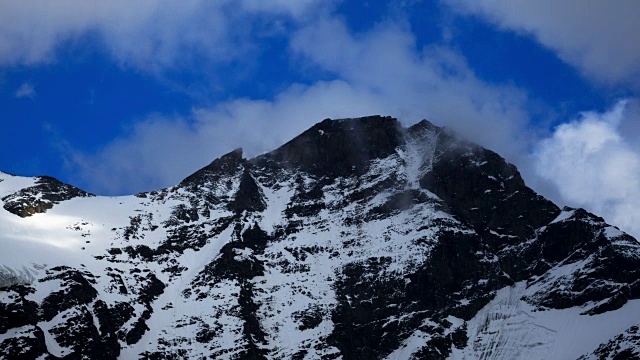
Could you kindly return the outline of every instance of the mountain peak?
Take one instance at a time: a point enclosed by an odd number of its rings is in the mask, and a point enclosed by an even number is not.
[[[392,117],[372,116],[321,121],[277,150],[247,161],[239,148],[211,162],[175,187],[135,197],[93,198],[69,201],[31,219],[15,216],[31,212],[23,204],[40,200],[65,201],[74,192],[50,178],[1,178],[0,194],[14,193],[0,200],[15,212],[0,211],[0,345],[6,358],[227,358],[464,359],[594,358],[632,358],[627,348],[638,350],[637,327],[640,323],[640,246],[636,240],[583,209],[559,208],[527,187],[516,168],[495,153],[461,139],[449,129],[438,127],[425,120],[405,129]]]
[[[429,121],[425,119],[424,119],[409,127],[409,132],[428,131],[436,131],[440,129],[442,129]]]
[[[182,186],[202,184],[212,177],[215,177],[222,174],[228,174],[236,171],[238,167],[243,165],[245,161],[243,157],[243,149],[240,147],[214,160],[208,165],[200,169],[183,180],[178,186]]]
[[[405,143],[402,134],[403,130],[398,120],[391,117],[370,116],[366,117],[338,119],[334,120],[326,119],[312,127],[279,148],[256,159],[257,162],[271,160],[292,168],[297,168],[317,176],[341,176],[354,173],[361,173],[365,168],[368,161],[377,158],[383,158],[393,153],[397,147]]]
[[[96,196],[70,185],[61,182],[57,179],[49,176],[37,176],[32,178],[22,178],[26,187],[19,189],[5,196],[1,199],[4,204],[3,208],[8,211],[21,217],[28,217],[38,213],[44,213],[58,203],[78,197],[91,197]]]

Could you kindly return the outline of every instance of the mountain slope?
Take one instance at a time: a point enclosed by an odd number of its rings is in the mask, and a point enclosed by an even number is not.
[[[57,357],[102,359],[173,358],[314,359],[496,358],[587,358],[637,352],[634,337],[640,303],[640,247],[636,240],[582,209],[561,209],[526,187],[516,168],[494,153],[458,138],[454,133],[424,121],[405,129],[393,118],[369,117],[322,121],[278,149],[252,159],[244,159],[240,148],[218,159],[171,188],[125,197],[95,197],[68,185],[40,186],[43,180],[0,174],[0,193],[5,211],[0,212],[0,242],[4,250],[0,256],[0,344],[5,358]]]

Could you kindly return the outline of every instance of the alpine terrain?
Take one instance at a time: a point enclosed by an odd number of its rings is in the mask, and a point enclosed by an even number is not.
[[[495,153],[460,138],[450,130],[423,121],[406,129],[394,118],[374,116],[354,119],[324,120],[272,152],[245,160],[241,148],[226,154],[170,188],[124,197],[98,197],[47,176],[31,178],[0,174],[0,358],[7,359],[619,359],[640,358],[640,244],[630,236],[583,209],[560,208],[526,186],[517,169]]]

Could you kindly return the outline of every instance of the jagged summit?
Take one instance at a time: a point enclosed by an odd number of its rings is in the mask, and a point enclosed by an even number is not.
[[[425,119],[424,119],[409,127],[408,131],[411,133],[430,132],[434,132],[439,131],[444,128],[442,128],[437,126]]]
[[[205,182],[210,178],[232,173],[237,170],[238,167],[243,165],[244,161],[242,148],[236,148],[236,149],[214,160],[208,165],[200,169],[183,180],[178,186],[187,186]]]
[[[398,120],[390,117],[372,116],[368,117],[332,120],[326,119],[312,127],[279,148],[256,159],[256,163],[272,160],[291,168],[298,168],[303,171],[319,176],[340,176],[363,172],[369,160],[386,157],[394,152],[397,147],[403,144],[402,128]]]
[[[32,178],[20,178],[14,176],[15,180],[24,182],[24,184],[29,183],[30,186],[22,187],[15,192],[2,197],[3,204],[3,208],[12,213],[21,217],[27,217],[39,213],[44,213],[58,203],[78,197],[91,197],[95,196],[71,185],[65,184],[54,178],[49,176],[39,176]]]
[[[423,121],[406,129],[391,117],[374,116],[354,119],[324,120],[272,152],[246,160],[239,148],[211,162],[172,188],[126,197],[92,197],[47,178],[0,177],[1,208],[0,222],[0,359],[26,358],[157,359],[209,358],[224,359],[515,359],[631,358],[640,356],[637,336],[640,320],[640,246],[635,239],[582,209],[560,208],[526,186],[517,169],[495,153],[457,137],[451,130]]]
[[[403,128],[397,118],[375,115],[357,118],[326,119],[318,123],[275,150],[248,160],[250,164],[261,166],[269,165],[297,169],[319,176],[346,176],[364,171],[371,160],[384,158],[395,152],[397,148],[405,144],[407,133],[412,134],[436,133],[443,130],[424,119],[408,129]],[[242,148],[238,148],[217,159],[188,177],[180,183],[181,186],[206,181],[207,174],[234,171],[239,164],[244,164],[245,160],[242,156]]]

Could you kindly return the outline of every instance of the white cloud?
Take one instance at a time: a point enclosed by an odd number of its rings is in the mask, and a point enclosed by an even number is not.
[[[412,33],[397,23],[381,24],[369,32],[355,35],[350,33],[341,21],[328,19],[303,29],[293,39],[292,48],[299,56],[344,80],[361,91],[374,95],[387,113],[412,123],[425,117],[438,124],[450,126],[468,137],[509,157],[522,152],[529,140],[524,138],[529,116],[525,112],[526,94],[519,89],[508,86],[490,85],[478,79],[461,56],[444,47],[432,46],[419,49]]]
[[[272,0],[268,1],[260,0],[242,0],[241,2],[243,9],[250,11],[271,14],[286,14],[297,20],[302,20],[311,17],[316,17],[323,12],[332,6],[333,0]]]
[[[523,109],[526,98],[522,92],[514,88],[488,85],[477,79],[459,56],[443,48],[418,49],[411,33],[393,24],[383,25],[367,33],[356,36],[350,33],[340,21],[327,20],[308,25],[293,38],[291,47],[301,64],[321,68],[336,74],[337,80],[306,85],[293,85],[270,101],[247,99],[233,99],[210,109],[199,109],[184,118],[154,116],[139,124],[128,134],[113,142],[96,154],[71,153],[69,164],[79,167],[83,176],[82,183],[89,185],[89,190],[105,193],[119,193],[152,189],[172,185],[215,158],[239,146],[245,147],[245,156],[252,156],[275,148],[324,118],[354,117],[373,114],[392,115],[409,124],[426,117],[438,124],[450,126],[513,159],[523,154],[530,141],[523,130],[527,124],[527,116]]]
[[[25,82],[16,90],[15,97],[20,99],[21,98],[25,98],[34,99],[37,94],[34,85],[30,83],[26,82]]]
[[[271,101],[236,99],[209,109],[196,109],[188,117],[166,117],[155,115],[138,124],[126,135],[113,141],[96,154],[88,154],[70,148],[66,149],[67,161],[73,172],[81,174],[76,180],[78,185],[85,185],[89,190],[101,193],[120,194],[154,189],[174,185],[191,173],[218,157],[238,147],[243,147],[247,158],[273,149],[324,118],[330,117],[359,116],[377,108],[376,99],[358,92],[343,81],[318,82],[312,87],[294,85]]]
[[[498,0],[444,0],[459,12],[478,15],[503,28],[532,35],[543,45],[557,52],[564,61],[575,66],[592,78],[606,82],[631,83],[640,87],[640,44],[637,40],[637,36],[640,32],[640,23],[637,18],[640,8],[640,2],[635,0],[614,0],[610,1],[590,0],[548,0],[526,1]]]
[[[611,109],[604,113],[584,112],[574,121],[558,126],[551,137],[540,142],[536,150],[536,170],[541,177],[553,183],[559,191],[561,196],[571,205],[583,207],[597,214],[640,239],[640,154],[629,144],[625,141],[619,132],[619,126],[625,121],[627,101],[620,101]]]
[[[245,0],[240,3],[228,0],[207,1],[203,0],[186,0],[177,2],[146,0],[135,1],[119,0],[106,1],[86,0],[70,0],[48,1],[24,0],[20,1],[0,0],[0,66],[23,64],[37,64],[55,61],[56,50],[60,45],[90,34],[93,40],[101,42],[118,62],[147,71],[152,71],[178,65],[190,65],[193,56],[202,56],[208,61],[216,63],[231,61],[250,51],[255,44],[250,41],[251,23],[244,18],[250,14],[261,14],[299,18],[318,8],[320,0],[308,0],[300,2],[280,0],[263,1],[258,4],[252,0]]]

